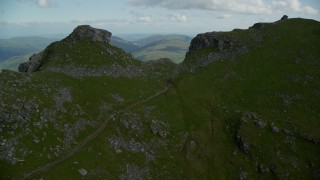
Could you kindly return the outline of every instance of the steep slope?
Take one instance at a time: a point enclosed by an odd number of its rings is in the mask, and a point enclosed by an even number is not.
[[[320,23],[316,21],[303,19],[289,19],[271,23],[260,23],[256,24],[248,30],[236,30],[225,33],[218,33],[214,32],[199,35],[192,40],[189,51],[183,64],[180,68],[190,72],[179,77],[176,87],[185,108],[186,118],[193,127],[196,141],[201,145],[210,142],[207,146],[212,148],[197,149],[188,162],[192,165],[197,157],[198,153],[205,157],[199,164],[199,168],[190,173],[194,177],[204,176],[211,177],[208,173],[209,169],[215,177],[226,178],[226,174],[235,175],[240,178],[255,179],[319,179],[320,167],[320,132],[320,113],[319,109],[320,97],[320,51],[320,44],[318,40],[320,36]],[[207,166],[211,167],[206,171],[201,170]],[[198,131],[205,123],[208,127],[202,127],[202,131]],[[193,121],[197,122],[198,126],[194,125]]]
[[[134,59],[123,51],[106,43],[111,33],[86,26],[80,26],[64,40],[52,44],[40,53],[32,56],[29,62],[20,65],[20,71],[30,73],[20,73],[9,71],[3,71],[0,75],[0,120],[1,124],[0,131],[0,162],[0,178],[26,178],[36,174],[31,173],[39,167],[52,162],[67,155],[80,144],[84,144],[86,137],[89,137],[111,117],[116,118],[120,115],[127,112],[124,108],[143,100],[166,88],[165,81],[175,65],[169,61],[163,60],[155,62],[143,63]],[[50,177],[63,176],[70,178],[79,176],[78,170],[64,169],[62,174],[58,173]],[[114,155],[112,151],[106,149],[97,153],[103,155],[100,160],[105,160]],[[114,166],[115,172],[110,175],[114,177],[120,174],[122,163],[118,162],[119,166]],[[108,148],[106,142],[99,142],[101,148]],[[85,161],[90,160],[83,157],[78,160]],[[110,131],[102,131],[103,134]],[[102,166],[110,166],[109,163]]]

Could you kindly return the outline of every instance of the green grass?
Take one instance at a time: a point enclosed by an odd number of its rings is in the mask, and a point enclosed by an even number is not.
[[[81,178],[78,169],[85,168],[90,173],[84,178],[95,179],[100,178],[117,179],[124,173],[125,163],[133,163],[142,168],[149,167],[149,176],[156,179],[238,179],[240,174],[245,174],[248,179],[317,179],[319,172],[320,148],[318,144],[305,140],[303,135],[319,141],[319,136],[320,70],[319,51],[320,27],[319,22],[302,19],[291,19],[273,24],[266,24],[264,29],[235,30],[221,35],[227,37],[231,36],[246,44],[248,52],[238,55],[232,60],[219,60],[197,70],[193,73],[182,72],[172,80],[173,84],[167,92],[147,102],[143,103],[117,115],[114,121],[110,121],[104,131],[70,158],[48,171],[38,176],[47,179],[57,179],[61,178],[76,179]],[[87,125],[76,137],[77,143],[86,137],[113,113],[150,96],[164,88],[165,80],[170,77],[175,65],[169,62],[152,62],[144,63],[131,59],[121,50],[111,46],[84,40],[72,45],[61,42],[50,46],[43,66],[44,70],[30,75],[31,81],[18,88],[22,91],[14,95],[9,89],[0,89],[2,100],[9,103],[16,102],[12,96],[29,99],[33,97],[40,106],[40,112],[55,105],[54,99],[60,87],[68,87],[72,95],[72,101],[65,104],[68,113],[59,112],[56,117],[56,121],[62,124],[75,124],[79,117],[71,114],[77,111],[75,105],[79,105],[86,114],[82,116],[99,124],[95,127]],[[130,61],[143,69],[147,75],[143,78],[111,77],[90,77],[74,78],[64,74],[45,71],[48,67],[69,65],[67,54],[74,64],[95,68],[116,63],[126,67]],[[63,134],[54,127],[55,123],[49,122],[49,126],[44,130],[49,134],[57,134],[50,137],[47,142],[31,146],[27,143],[21,143],[21,147],[28,147],[34,152],[27,156],[25,161],[15,166],[2,162],[0,167],[1,177],[17,178],[37,167],[53,160],[42,157],[32,160],[43,147],[58,144],[57,137],[63,138]],[[153,161],[148,161],[143,152],[132,152],[124,150],[120,153],[115,153],[108,140],[113,136],[148,144],[156,157]],[[185,63],[191,65],[203,56],[217,51],[217,48],[207,48],[194,51],[186,56]],[[150,128],[152,121],[160,121],[168,124],[168,136],[164,138],[152,133]],[[10,72],[0,74],[0,84],[13,84],[18,79],[23,79],[25,74]],[[120,122],[125,119],[140,123],[142,133],[137,133]],[[242,116],[244,111],[256,114],[267,126],[261,128],[257,127],[252,118]],[[102,111],[98,108],[104,103],[112,104],[112,111]],[[247,153],[242,150],[239,138],[251,146]],[[117,52],[114,56],[100,54],[109,48]],[[126,101],[118,103],[111,94],[119,94]],[[23,142],[32,142],[32,135],[22,135]],[[271,122],[279,128],[279,133],[272,132]],[[261,165],[270,170],[265,173],[258,172]],[[36,113],[31,122],[36,122],[40,116]],[[32,126],[32,132],[37,133],[42,132]],[[254,39],[257,34],[262,36],[261,40]],[[4,137],[15,136],[6,133]]]
[[[319,95],[314,94],[320,89],[319,78],[320,60],[316,57],[320,57],[319,49],[320,45],[317,41],[320,37],[319,33],[320,27],[319,23],[309,20],[293,19],[281,23],[269,25],[263,30],[266,35],[262,43],[255,47],[254,41],[248,41],[250,52],[238,56],[235,60],[218,61],[198,70],[195,74],[186,76],[179,81],[178,86],[182,97],[186,99],[183,104],[188,104],[196,112],[201,112],[203,104],[211,104],[213,109],[220,114],[225,127],[231,128],[237,122],[241,115],[236,113],[245,111],[256,112],[265,122],[274,123],[282,130],[286,129],[293,132],[294,136],[282,135],[278,136],[271,132],[270,126],[260,130],[254,125],[245,125],[238,130],[238,135],[243,136],[254,147],[251,153],[250,161],[247,161],[228,156],[224,160],[232,159],[239,162],[238,166],[244,163],[247,172],[253,178],[258,175],[255,169],[253,161],[273,167],[277,178],[285,178],[284,174],[290,173],[294,179],[313,178],[313,170],[304,168],[311,162],[319,165],[315,159],[319,158],[319,146],[302,139],[300,135],[306,135],[318,140],[319,136],[318,130],[320,126],[318,106],[320,99]],[[285,145],[283,138],[293,138],[294,144]],[[298,160],[296,165],[289,161],[296,158]],[[206,51],[200,50],[197,55],[208,53]],[[225,151],[227,151],[226,142],[222,142]],[[277,153],[286,154],[281,158]],[[188,109],[188,117],[193,117]],[[214,122],[214,126],[219,126],[218,122]],[[248,32],[242,31],[241,33],[247,34]],[[305,154],[305,150],[311,152]],[[198,105],[194,104],[198,100]]]

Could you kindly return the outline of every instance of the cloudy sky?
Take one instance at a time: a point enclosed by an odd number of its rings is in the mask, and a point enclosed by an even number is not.
[[[5,38],[17,36],[41,36],[49,34],[69,34],[77,25],[84,24],[88,24],[92,26],[109,30],[114,34],[149,34],[160,33],[164,34],[175,33],[192,35],[204,32],[213,31],[227,31],[236,28],[247,28],[256,22],[271,22],[280,19],[282,15],[286,14],[290,17],[301,17],[320,21],[320,0],[112,0],[9,0],[0,0],[0,38]]]

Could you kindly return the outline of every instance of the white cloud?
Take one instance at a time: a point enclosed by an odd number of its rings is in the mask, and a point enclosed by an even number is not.
[[[176,13],[170,16],[170,20],[176,22],[187,22],[188,21],[188,17],[185,15],[180,14]]]
[[[25,3],[34,3],[39,7],[43,8],[52,7],[53,4],[48,1],[50,0],[18,0],[18,2]]]
[[[318,10],[313,8],[309,6],[304,6],[303,8],[302,6],[302,11],[307,13],[308,14],[318,14],[319,11]]]
[[[152,17],[150,16],[140,16],[142,17],[138,17],[137,22],[143,23],[146,24],[151,22],[152,21]]]
[[[266,0],[205,0],[146,0],[126,0],[130,5],[137,6],[147,7],[148,6],[158,6],[170,9],[201,9],[215,11],[223,11],[236,13],[259,14],[271,14],[275,12],[283,13],[292,11],[296,12],[300,12],[310,14],[317,14],[318,10],[310,6],[305,6],[301,4],[300,0],[273,0],[271,4]]]
[[[273,8],[274,9],[279,12],[289,10],[291,10],[296,12],[300,12],[308,14],[318,14],[318,10],[309,6],[303,6],[300,2],[299,0],[275,0],[271,2],[273,3],[272,4]]]
[[[45,8],[49,6],[49,4],[48,0],[37,0],[37,5],[40,7]]]
[[[218,16],[218,19],[227,19],[231,17],[233,15],[229,14],[222,14]]]

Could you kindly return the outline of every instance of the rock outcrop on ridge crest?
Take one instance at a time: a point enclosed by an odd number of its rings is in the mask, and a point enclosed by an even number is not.
[[[235,55],[242,53],[247,51],[247,47],[244,42],[242,42],[238,39],[223,32],[207,32],[209,33],[199,34],[192,40],[190,45],[189,50],[186,55],[186,59],[183,63],[187,71],[193,72],[200,67],[203,67],[217,60],[222,59],[231,59],[235,57]],[[202,49],[206,49],[209,48],[211,53],[198,54],[197,51]]]
[[[112,34],[112,33],[106,30],[101,29],[97,29],[92,27],[88,25],[79,25],[79,26],[75,28],[71,34],[62,41],[71,41],[73,42],[78,41],[85,38],[89,38],[91,40],[95,42],[103,42],[108,43],[110,42],[110,38]]]
[[[232,49],[236,47],[239,43],[235,38],[224,36],[223,33],[219,32],[209,32],[211,33],[206,33],[197,35],[192,41],[189,48],[189,52],[196,49],[208,48],[209,47],[218,48],[219,51],[224,51],[228,49]]]
[[[42,52],[35,54],[32,55],[29,59],[29,61],[21,63],[18,68],[18,71],[21,72],[28,72],[28,73],[32,72],[37,71],[41,64],[41,59],[42,61],[44,52],[42,50]]]
[[[84,39],[89,39],[90,41],[104,43],[109,44],[112,33],[106,30],[94,28],[88,25],[80,25],[74,29],[72,33],[61,41],[59,42],[72,43],[77,42]],[[21,63],[19,66],[18,71],[21,72],[26,72],[30,73],[39,70],[43,60],[48,54],[48,48],[45,49],[45,50],[39,53],[35,54],[32,55],[29,59],[29,61]]]

